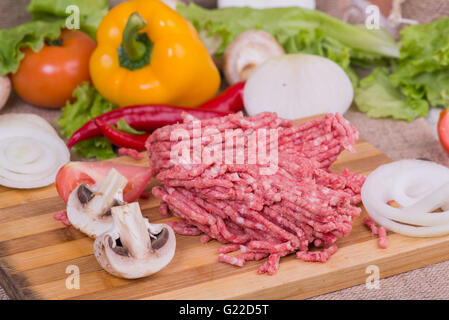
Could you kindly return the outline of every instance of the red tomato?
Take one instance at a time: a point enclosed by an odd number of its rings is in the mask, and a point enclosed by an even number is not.
[[[137,200],[145,189],[149,182],[152,176],[152,171],[148,167],[111,163],[113,162],[71,162],[61,168],[56,177],[56,188],[61,198],[62,198],[66,203],[71,192],[81,183],[85,183],[91,185],[95,185],[101,183],[105,178],[111,169],[114,168],[121,174],[128,179],[128,183],[124,190],[124,200],[127,202],[132,202]]]
[[[75,31],[63,30],[59,38],[62,42],[57,45],[51,45],[47,44],[37,53],[28,48],[24,49],[25,56],[22,60],[16,73],[11,75],[13,87],[18,96],[27,102],[38,106],[50,108],[58,108],[64,106],[66,101],[71,99],[73,90],[84,81],[90,81],[89,66],[89,60],[91,55],[97,44],[86,34],[80,31]]]
[[[437,129],[440,142],[444,149],[449,153],[449,117],[448,110],[446,109],[442,111],[441,111]]]

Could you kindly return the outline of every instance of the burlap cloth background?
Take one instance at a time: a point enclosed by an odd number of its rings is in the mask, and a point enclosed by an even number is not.
[[[381,150],[394,160],[409,158],[427,158],[449,166],[449,158],[439,145],[425,119],[419,119],[411,123],[389,120],[374,120],[368,118],[353,108],[344,115],[360,130],[362,137]],[[449,279],[448,275],[449,261],[419,269],[380,280],[380,290],[367,290],[364,284],[313,298],[314,299],[449,299]],[[29,0],[1,0],[0,5],[0,28],[15,26],[30,19],[24,8]],[[28,105],[15,96],[12,96],[7,105],[0,113],[17,112],[32,112],[42,116],[54,124],[54,120],[59,115],[59,111],[41,109]],[[449,11],[449,1],[433,0],[407,0],[417,2],[422,6],[426,4],[424,9],[417,10],[422,14],[425,9],[433,6],[440,15],[442,11]],[[318,0],[318,8],[327,10],[335,4],[336,0]],[[435,10],[431,10],[429,15],[422,15],[421,21],[431,21],[436,17]],[[208,7],[212,7],[216,4],[214,0],[198,0],[196,2]],[[0,300],[9,299],[4,290],[0,287]],[[120,2],[119,0],[111,0],[112,4]],[[406,8],[404,8],[404,14],[406,17]]]

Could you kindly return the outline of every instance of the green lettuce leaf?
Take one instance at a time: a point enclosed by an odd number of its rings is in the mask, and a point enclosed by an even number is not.
[[[449,41],[447,34],[449,27],[449,18],[443,18],[431,23],[416,25],[411,25],[401,30],[401,49],[400,54],[399,67],[396,73],[397,80],[406,76],[412,77],[422,73],[433,72],[441,70],[448,69],[449,65]]]
[[[114,151],[111,143],[107,139],[103,137],[91,139],[79,143],[74,147],[78,156],[88,159],[95,158],[98,160],[105,160],[113,158],[117,156],[116,152]]]
[[[407,96],[416,99],[418,98],[427,99],[432,106],[441,106],[447,108],[449,107],[448,99],[449,71],[449,39],[447,35],[449,28],[449,18],[443,18],[432,23],[410,26],[401,30],[401,53],[397,68],[391,75],[391,80],[394,86],[400,88],[401,92]]]
[[[69,16],[66,10],[68,6],[73,5],[77,6],[80,10],[80,26],[81,30],[89,34],[94,40],[96,36],[96,30],[101,20],[107,13],[109,9],[109,0],[31,0],[27,7],[27,11],[31,12],[34,20],[47,20],[45,21],[54,20],[65,19]]]
[[[86,81],[74,90],[73,94],[74,102],[68,101],[63,109],[60,117],[58,118],[57,123],[60,127],[60,133],[67,138],[68,138],[76,131],[88,121],[102,114],[117,108],[117,106],[106,100],[98,93],[94,87]],[[100,160],[108,159],[116,156],[111,143],[103,137],[80,142],[74,147],[77,154],[82,157],[87,158],[96,158]]]
[[[401,47],[399,59],[394,63],[390,74],[385,70],[375,70],[371,76],[357,89],[356,100],[358,107],[372,117],[392,117],[398,119],[411,120],[420,116],[426,116],[429,107],[438,107],[449,108],[449,39],[447,35],[449,28],[449,18],[444,18],[431,23],[408,26],[401,31]],[[388,95],[388,104],[384,103]],[[391,107],[390,111],[384,110]]]
[[[391,117],[395,119],[411,121],[417,117],[426,115],[429,107],[427,102],[423,99],[411,99],[406,96],[391,83],[387,68],[377,68],[367,77],[360,81],[360,85],[355,91],[355,101],[360,111],[365,112],[369,117],[378,118]]]
[[[0,76],[3,76],[9,73],[15,73],[19,66],[21,60],[24,56],[24,53],[20,50],[23,48],[30,48],[35,52],[40,51],[43,46],[46,39],[51,41],[58,38],[64,24],[64,20],[56,20],[51,22],[45,21],[36,21],[28,23],[9,29],[0,29]]]
[[[220,35],[222,39],[221,45],[216,55],[221,56],[228,45],[242,32],[253,29],[259,29],[271,33],[283,46],[290,42],[292,37],[297,37],[298,33],[306,31],[327,38],[328,44],[338,42],[340,46],[344,46],[350,49],[350,53],[371,59],[378,59],[382,57],[399,57],[399,48],[391,36],[387,36],[385,32],[373,31],[348,24],[319,11],[297,7],[293,8],[272,8],[268,9],[236,8],[228,8],[208,10],[191,3],[187,6],[179,4],[177,10],[194,25],[198,31],[207,31],[209,35]]]

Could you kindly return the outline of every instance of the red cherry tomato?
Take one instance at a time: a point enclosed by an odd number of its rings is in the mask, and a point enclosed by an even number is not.
[[[14,90],[22,100],[40,107],[53,108],[59,108],[65,105],[66,100],[71,99],[73,90],[84,81],[90,81],[89,68],[89,60],[91,55],[97,44],[86,34],[80,31],[75,31],[63,30],[58,40],[51,44],[46,44],[39,52],[35,52],[28,48],[23,50],[25,56],[22,60],[16,73],[11,75]]]

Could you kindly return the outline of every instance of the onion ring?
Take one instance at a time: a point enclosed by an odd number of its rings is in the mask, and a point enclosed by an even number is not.
[[[438,236],[449,234],[449,211],[433,213],[437,208],[444,208],[448,205],[449,185],[449,169],[445,167],[432,162],[420,160],[402,160],[381,166],[372,172],[367,178],[361,192],[362,201],[365,208],[374,221],[392,231],[409,236],[422,237]],[[400,208],[395,208],[389,205],[390,200],[399,203]]]
[[[43,119],[38,116],[29,114],[9,114],[0,117],[0,185],[13,188],[21,188],[25,189],[42,187],[53,183],[59,169],[70,160],[70,154],[63,140],[58,137],[56,131]]]
[[[25,122],[34,124],[38,126],[49,133],[53,134],[59,138],[58,134],[56,131],[46,120],[39,116],[35,114],[29,113],[7,113],[9,114],[4,114],[0,116],[0,127],[5,123],[10,123],[14,122],[16,125],[21,126],[21,124]]]

